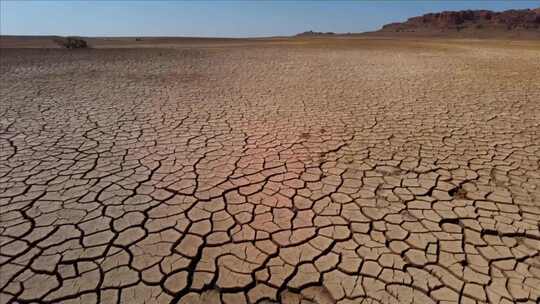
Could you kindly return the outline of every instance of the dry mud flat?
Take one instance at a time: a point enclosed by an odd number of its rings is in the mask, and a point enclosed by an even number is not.
[[[0,59],[0,303],[483,303],[538,302],[540,295],[540,45],[530,44],[428,41],[404,42],[347,39],[330,41],[313,39],[231,46],[84,50],[2,49]]]

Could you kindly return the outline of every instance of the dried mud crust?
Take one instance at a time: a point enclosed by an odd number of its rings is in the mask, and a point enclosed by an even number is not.
[[[451,46],[413,51],[407,48],[272,47],[256,48],[92,50],[72,52],[61,50],[2,50],[0,82],[0,303],[483,303],[538,302],[540,295],[540,127],[540,67],[538,50]]]

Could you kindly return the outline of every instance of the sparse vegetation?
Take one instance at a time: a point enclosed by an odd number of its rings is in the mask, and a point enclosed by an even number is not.
[[[79,37],[62,37],[60,38],[55,39],[56,43],[61,46],[68,49],[80,49],[87,48],[89,47],[87,41]]]

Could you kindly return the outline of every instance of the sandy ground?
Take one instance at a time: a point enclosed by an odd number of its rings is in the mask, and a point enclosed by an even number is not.
[[[167,42],[158,48],[108,48],[72,51],[57,49],[0,49],[0,303],[482,303],[539,302],[540,289],[540,43],[507,41],[405,41],[343,38],[223,42],[196,44]]]

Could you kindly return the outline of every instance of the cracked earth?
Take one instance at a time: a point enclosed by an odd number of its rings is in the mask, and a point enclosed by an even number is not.
[[[294,43],[214,47],[65,50],[1,49],[0,63],[0,303],[513,303],[539,303],[540,292],[540,49],[459,43],[390,44],[383,41],[338,44]]]

